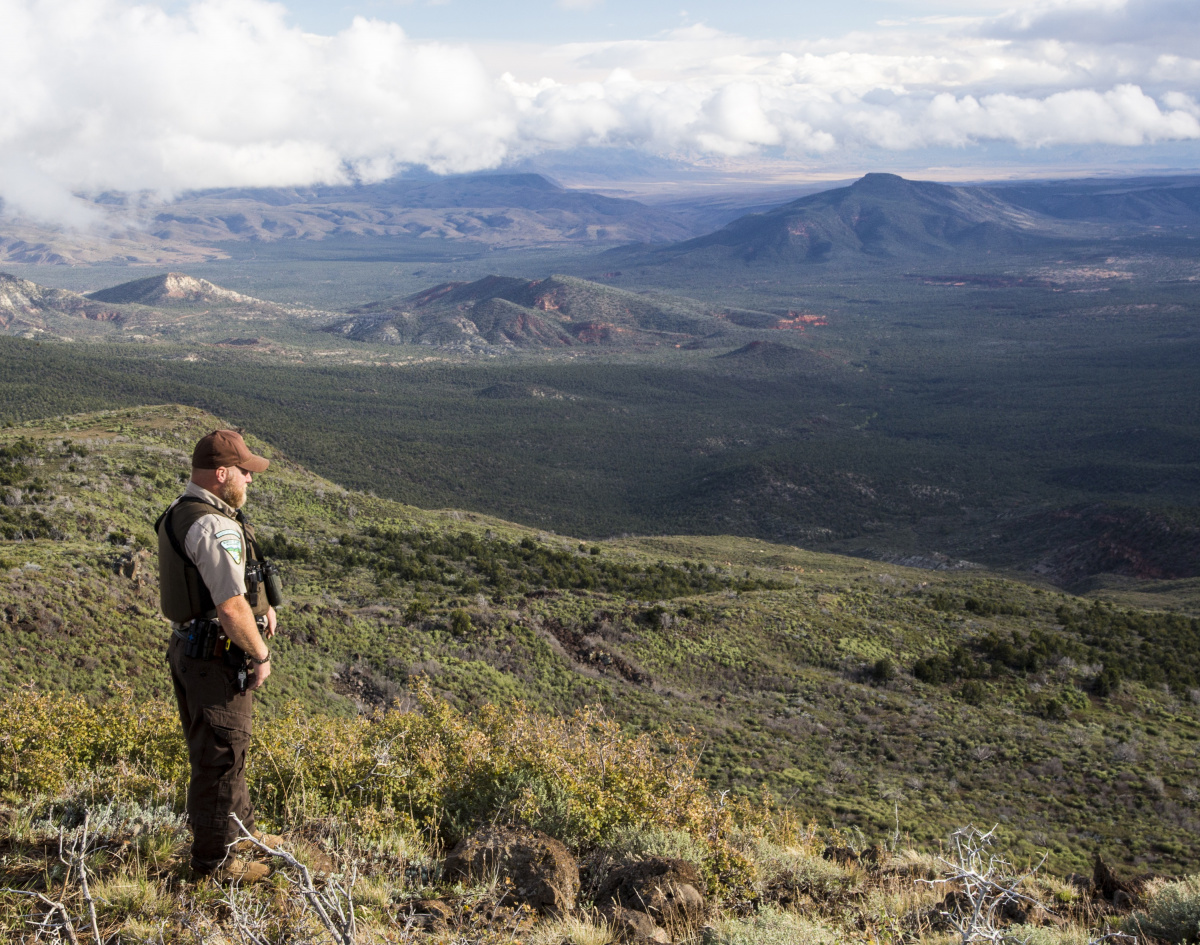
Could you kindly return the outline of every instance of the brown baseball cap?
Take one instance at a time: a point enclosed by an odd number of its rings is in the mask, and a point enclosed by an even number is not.
[[[238,466],[249,472],[263,472],[269,467],[269,460],[251,452],[240,433],[234,430],[217,430],[203,437],[196,445],[193,452],[192,467],[196,469],[214,469],[231,466]]]

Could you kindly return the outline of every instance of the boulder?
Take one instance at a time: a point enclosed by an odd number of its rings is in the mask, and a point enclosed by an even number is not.
[[[146,583],[148,576],[148,563],[151,555],[147,550],[130,551],[118,557],[113,569],[119,574],[129,579],[140,586]]]
[[[1120,878],[1115,872],[1097,853],[1095,857],[1093,876],[1093,886],[1096,895],[1110,902],[1119,909],[1130,909],[1138,904],[1146,885],[1147,877]]]
[[[448,931],[450,924],[454,919],[454,908],[442,900],[420,900],[409,905],[409,919],[413,927],[429,932],[440,933]]]
[[[596,901],[602,908],[610,903],[647,914],[658,924],[670,930],[697,927],[705,915],[706,905],[701,889],[705,886],[695,867],[685,861],[667,857],[655,856],[619,867],[608,875],[597,894]]]
[[[859,861],[859,853],[850,847],[834,847],[826,846],[821,855],[824,859],[832,861],[843,867],[850,867],[856,865]]]
[[[444,864],[444,872],[447,877],[475,881],[488,879],[495,875],[510,886],[504,901],[524,903],[545,912],[564,914],[573,910],[579,887],[579,872],[576,860],[562,843],[534,829],[487,826],[479,829],[457,844],[450,852]]]
[[[663,929],[659,928],[651,917],[644,912],[628,909],[610,902],[599,910],[600,916],[613,932],[613,941],[619,945],[644,945],[648,943],[670,943],[670,937]]]

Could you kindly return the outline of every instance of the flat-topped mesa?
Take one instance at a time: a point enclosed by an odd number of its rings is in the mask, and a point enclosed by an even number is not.
[[[218,302],[258,303],[258,300],[218,286],[206,280],[182,273],[170,272],[165,274],[139,279],[88,294],[87,298],[108,303],[153,305],[160,304]]]

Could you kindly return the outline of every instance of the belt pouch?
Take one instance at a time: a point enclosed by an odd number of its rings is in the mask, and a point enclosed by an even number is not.
[[[192,659],[197,659],[202,657],[204,653],[204,646],[206,639],[206,627],[199,621],[193,620],[186,627],[186,639],[184,652],[186,657]]]

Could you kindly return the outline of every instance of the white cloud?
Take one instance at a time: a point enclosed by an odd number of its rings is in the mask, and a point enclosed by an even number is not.
[[[1112,44],[1149,44],[1161,50],[1176,52],[1188,48],[1194,50],[1200,37],[1200,21],[1194,0],[1044,0],[1033,5],[1014,10],[989,21],[983,29],[987,35],[1016,39],[1051,38],[1077,43]]]
[[[395,23],[360,18],[336,36],[315,36],[288,25],[285,7],[260,0],[199,0],[176,14],[126,0],[0,0],[0,193],[7,209],[80,226],[90,218],[71,192],[151,189],[166,195],[186,188],[377,180],[415,163],[443,172],[479,170],[544,149],[612,145],[699,158],[742,159],[765,153],[814,161],[849,153],[971,146],[995,141],[1032,149],[1061,144],[1135,146],[1200,139],[1200,55],[1117,42],[1097,26],[1093,42],[1059,34],[1070,16],[1120,18],[1151,13],[1159,31],[1173,14],[1172,0],[1081,0],[1072,4],[1026,7],[1004,20],[886,29],[807,44],[745,40],[698,24],[650,40],[521,48],[519,54],[488,48],[487,61],[467,46],[412,41]]]

